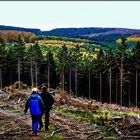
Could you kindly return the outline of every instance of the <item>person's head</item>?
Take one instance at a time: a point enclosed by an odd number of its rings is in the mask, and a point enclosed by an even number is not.
[[[37,93],[38,92],[38,88],[33,88],[32,91],[32,93]]]
[[[46,92],[47,91],[47,87],[45,86],[44,85],[41,89],[42,92]]]
[[[42,91],[41,90],[41,86],[38,87],[38,92]]]

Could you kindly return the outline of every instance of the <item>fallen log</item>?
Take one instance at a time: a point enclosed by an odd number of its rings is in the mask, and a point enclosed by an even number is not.
[[[23,133],[21,132],[11,132],[13,133],[9,132],[11,133],[7,132],[9,133],[0,133],[0,135],[9,135],[7,136],[12,135],[21,135]]]
[[[51,132],[53,133],[49,136],[51,137],[56,133],[60,132],[61,130],[62,132],[62,129],[58,129],[58,130]]]
[[[117,127],[114,128],[114,129],[119,136],[122,136],[122,131]]]
[[[125,136],[123,135],[119,138],[126,139],[127,140],[128,138],[134,140],[135,139],[139,139],[140,140],[140,136]]]
[[[138,118],[132,117],[128,117],[128,115],[125,119],[125,124],[127,128],[138,127],[140,127],[140,120],[136,119]]]

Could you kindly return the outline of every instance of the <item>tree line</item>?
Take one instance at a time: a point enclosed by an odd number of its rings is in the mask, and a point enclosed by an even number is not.
[[[139,78],[140,64],[140,42],[136,43],[136,47],[128,47],[127,38],[122,38],[117,47],[115,48],[110,47],[105,49],[100,46],[86,42],[82,43],[82,45],[77,43],[67,43],[67,41],[63,41],[60,47],[60,41],[56,40],[52,41],[42,40],[38,40],[28,43],[24,40],[22,36],[18,36],[17,40],[14,40],[10,42],[6,42],[2,37],[0,40],[0,87],[2,88],[12,84],[16,81],[21,81],[29,86],[38,86],[45,82],[48,86],[48,88],[60,88],[69,92],[69,94],[73,94],[76,96],[83,96],[91,99],[95,99],[101,102],[117,103],[117,104],[129,106],[139,106],[140,104],[139,100],[140,100]],[[21,89],[20,85],[18,88]]]

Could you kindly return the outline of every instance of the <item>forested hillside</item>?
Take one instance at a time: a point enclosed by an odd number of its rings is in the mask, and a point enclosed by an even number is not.
[[[86,39],[91,41],[95,44],[102,45],[102,47],[111,47],[109,46],[116,47],[117,45],[116,40],[123,37],[128,37],[132,35],[140,35],[140,30],[136,29],[117,28],[106,28],[94,27],[76,28],[59,28],[53,29],[49,31],[42,31],[39,29],[24,28],[18,27],[6,26],[0,25],[0,30],[11,30],[22,31],[34,33],[34,34],[42,36],[55,36],[60,37],[77,38]]]
[[[59,29],[54,29],[50,31],[43,32],[44,35],[58,36],[62,36],[71,37],[87,39],[93,41],[94,43],[101,44],[103,46],[111,46],[113,47],[117,45],[115,41],[119,38],[131,36],[129,35],[140,35],[140,30],[131,29],[119,28],[57,28]]]
[[[37,85],[37,86],[43,83],[47,83],[50,88],[60,88],[67,91],[71,94],[78,96],[83,96],[88,98],[92,98],[102,102],[116,103],[122,105],[131,105],[138,106],[140,103],[139,101],[140,97],[138,93],[140,92],[139,85],[140,54],[140,49],[139,36],[131,36],[127,38],[121,38],[116,41],[117,47],[113,48],[113,47],[104,48],[100,45],[94,44],[87,40],[78,39],[61,37],[50,37],[52,36],[44,37],[38,37],[31,33],[26,32],[8,31],[1,32],[0,49],[0,82],[1,88],[12,84],[17,81],[21,81],[29,86]]]
[[[0,25],[0,30],[11,30],[20,31],[31,32],[39,35],[40,33],[41,35],[41,30],[39,29],[26,28],[20,27],[8,26]]]
[[[44,32],[46,31],[43,32],[47,34],[46,35],[64,36],[71,37],[75,37],[88,36],[92,37],[90,36],[98,36],[102,35],[115,34],[138,34],[136,33],[140,34],[140,30],[131,29],[119,28],[98,28],[93,27],[89,28],[60,28],[54,29],[50,31],[48,31]]]
[[[18,42],[19,38],[24,42],[29,43],[30,42],[34,42],[36,35],[30,32],[17,31],[13,30],[2,30],[4,31],[0,30],[0,36],[1,42],[8,43],[14,42]]]
[[[47,36],[37,35],[31,32],[7,30],[0,31],[0,121],[0,139],[5,139],[9,140],[18,138],[23,139],[32,139],[36,136],[30,136],[31,128],[31,119],[30,114],[23,114],[25,103],[31,92],[31,88],[35,87],[39,87],[46,84],[49,92],[54,92],[55,103],[51,111],[50,118],[51,123],[48,131],[41,130],[35,139],[56,139],[60,140],[69,139],[79,139],[83,140],[87,139],[91,140],[92,139],[140,139],[139,133],[140,127],[140,122],[138,114],[140,114],[140,89],[140,36],[135,34],[127,37],[116,38],[115,40],[116,46],[105,46],[88,39],[53,36]]]

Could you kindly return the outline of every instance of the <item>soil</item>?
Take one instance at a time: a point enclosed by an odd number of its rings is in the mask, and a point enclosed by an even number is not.
[[[44,138],[50,139],[54,139],[54,137],[52,137],[58,133],[62,135],[61,139],[73,139],[71,140],[78,139],[89,139],[102,138],[102,137],[101,133],[97,130],[95,126],[91,126],[90,124],[80,121],[77,120],[70,116],[62,114],[56,110],[54,108],[51,112],[51,116],[50,121],[55,128],[56,129],[50,132],[51,136],[46,134],[48,133],[43,130],[39,131],[39,136],[31,136],[32,133],[31,128],[31,118],[29,112],[25,115],[23,112],[24,107],[26,99],[29,94],[30,93],[14,94],[8,94],[4,92],[0,92],[0,139],[13,140],[23,139],[27,140],[34,139],[46,139]]]

